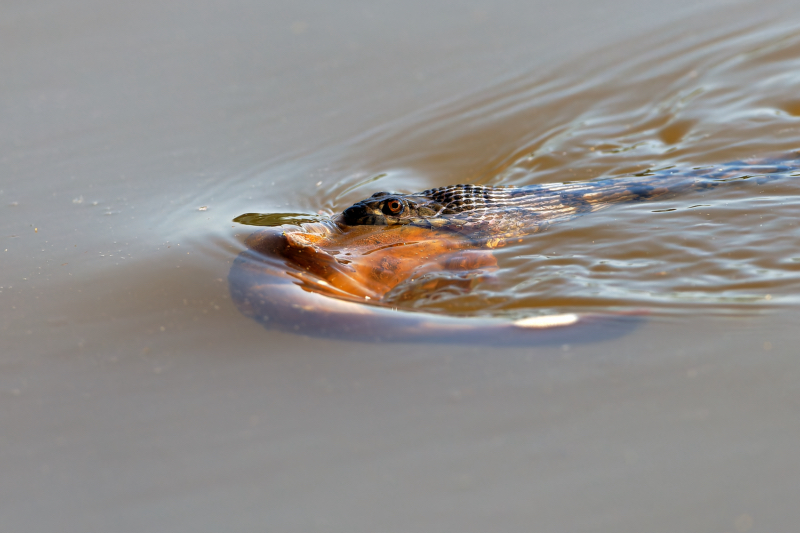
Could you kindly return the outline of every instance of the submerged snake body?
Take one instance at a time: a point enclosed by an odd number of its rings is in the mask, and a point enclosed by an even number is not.
[[[585,213],[596,211],[617,203],[653,200],[692,190],[710,189],[729,181],[768,176],[774,177],[800,170],[800,161],[794,153],[791,159],[757,159],[738,161],[712,167],[685,169],[674,168],[649,172],[631,177],[517,187],[507,186],[496,187],[466,184],[435,188],[412,194],[400,194],[379,192],[345,210],[341,215],[345,225],[409,225],[453,230],[487,242],[494,239],[512,237],[536,232],[551,223]]]

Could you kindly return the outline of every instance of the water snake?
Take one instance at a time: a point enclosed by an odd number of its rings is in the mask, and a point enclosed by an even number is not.
[[[624,202],[646,201],[667,198],[689,191],[711,189],[732,181],[775,178],[800,171],[800,156],[793,154],[787,157],[744,160],[708,167],[658,169],[627,177],[515,187],[462,184],[436,188],[410,194],[378,192],[323,222],[256,231],[246,242],[248,248],[235,262],[229,277],[232,295],[241,311],[267,325],[317,335],[386,340],[446,340],[456,336],[461,340],[526,343],[574,341],[580,334],[576,327],[583,325],[590,338],[616,335],[630,327],[633,319],[617,316],[560,315],[523,317],[517,320],[451,318],[392,310],[405,299],[414,298],[414,290],[435,291],[449,284],[467,290],[482,273],[497,268],[492,250],[520,237],[541,231],[548,225]],[[569,332],[552,332],[555,326],[573,325]]]
[[[552,223],[608,207],[614,204],[626,202],[647,201],[676,195],[687,191],[710,189],[733,180],[744,180],[758,176],[775,176],[800,170],[800,161],[793,157],[735,161],[722,165],[689,169],[673,168],[651,171],[629,177],[576,182],[535,185],[520,187],[461,184],[435,188],[412,194],[399,194],[388,192],[378,192],[343,211],[341,221],[347,225],[409,225],[455,231],[491,245],[499,239],[537,232]]]

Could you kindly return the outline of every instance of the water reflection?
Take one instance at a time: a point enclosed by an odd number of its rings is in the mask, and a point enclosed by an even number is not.
[[[327,219],[327,217],[296,213],[246,213],[235,217],[232,221],[247,226],[276,227],[284,225],[300,225],[306,223],[317,222],[321,222]]]

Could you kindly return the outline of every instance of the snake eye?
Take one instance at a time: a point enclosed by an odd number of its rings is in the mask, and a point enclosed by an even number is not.
[[[383,210],[384,213],[390,215],[397,215],[402,212],[404,207],[402,203],[399,199],[395,198],[390,198],[385,202]]]

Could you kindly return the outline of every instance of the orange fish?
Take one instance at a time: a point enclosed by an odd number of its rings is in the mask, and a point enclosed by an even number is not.
[[[486,273],[496,269],[496,260],[490,250],[477,248],[476,243],[463,235],[447,231],[408,226],[344,226],[317,223],[293,227],[271,228],[257,231],[246,240],[247,250],[236,259],[228,277],[232,296],[240,311],[269,327],[318,336],[377,341],[422,342],[466,342],[495,345],[506,344],[560,344],[614,337],[631,329],[637,322],[635,317],[566,314],[534,316],[513,321],[499,318],[465,318],[399,310],[381,305],[384,297],[405,281],[436,271]],[[475,277],[448,279],[433,278],[420,289],[434,291],[444,283],[457,283],[468,288]]]

